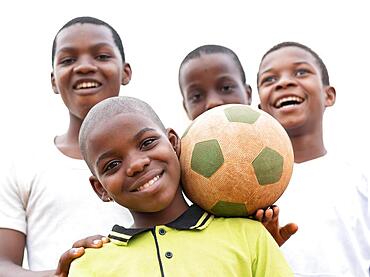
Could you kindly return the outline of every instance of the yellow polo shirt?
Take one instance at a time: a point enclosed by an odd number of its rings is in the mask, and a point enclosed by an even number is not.
[[[72,263],[69,276],[97,276],[101,277],[142,276],[209,276],[213,277],[220,276],[258,276],[265,277],[282,276],[286,277],[293,275],[277,244],[260,222],[244,218],[217,218],[193,204],[183,215],[169,224],[143,229],[128,229],[115,225],[109,236],[111,241],[99,249],[86,249],[84,255]]]

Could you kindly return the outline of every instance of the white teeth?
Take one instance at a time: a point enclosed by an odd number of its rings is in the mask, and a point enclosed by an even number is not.
[[[290,101],[294,101],[298,103],[302,103],[303,101],[303,99],[299,97],[293,96],[288,96],[290,97],[285,97],[278,100],[275,106],[279,108],[281,107],[282,103]]]
[[[151,186],[160,178],[158,174],[157,176],[156,176],[152,179],[143,185],[136,189],[136,191],[142,191],[142,190]]]
[[[84,88],[82,89],[89,88],[95,88],[99,86],[99,83],[97,82],[81,82],[83,83],[79,83],[76,87],[76,89],[80,89]]]

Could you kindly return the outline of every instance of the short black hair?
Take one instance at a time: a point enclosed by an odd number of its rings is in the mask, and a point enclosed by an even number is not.
[[[271,53],[282,48],[289,47],[297,47],[311,54],[315,59],[320,69],[321,73],[321,78],[323,85],[328,86],[330,85],[330,83],[328,71],[326,66],[323,61],[317,53],[307,46],[297,42],[287,41],[286,42],[282,42],[274,46],[267,51],[263,56],[261,60],[260,65],[261,65],[266,56]],[[257,85],[258,87],[259,74],[258,72],[257,77]]]
[[[101,25],[105,26],[111,30],[113,37],[114,42],[119,50],[120,54],[121,54],[122,62],[125,63],[125,58],[123,45],[121,39],[119,35],[113,27],[107,23],[99,19],[93,17],[85,16],[83,17],[78,17],[74,18],[69,21],[59,30],[54,38],[53,42],[52,51],[52,65],[54,64],[54,60],[56,48],[56,42],[58,34],[64,29],[70,26],[77,24],[90,24]]]
[[[95,174],[92,164],[88,157],[87,152],[87,147],[86,142],[91,132],[97,126],[95,125],[101,124],[115,116],[121,114],[139,114],[144,116],[151,120],[164,132],[166,132],[166,128],[160,119],[157,114],[149,104],[139,99],[133,97],[123,96],[117,96],[105,99],[98,103],[92,108],[90,110],[86,116],[81,126],[79,134],[79,142],[81,153],[87,164],[92,174],[96,175]]]
[[[235,62],[240,71],[241,79],[243,83],[246,83],[246,79],[244,70],[238,57],[235,53],[235,52],[228,48],[220,45],[204,45],[197,48],[192,51],[185,57],[181,63],[179,70],[179,83],[180,81],[180,73],[183,66],[186,63],[190,60],[200,57],[201,55],[210,54],[216,54],[220,53],[230,55],[231,57]],[[180,87],[181,89],[181,84]]]

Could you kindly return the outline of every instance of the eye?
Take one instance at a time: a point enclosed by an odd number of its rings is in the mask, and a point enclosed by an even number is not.
[[[267,85],[271,84],[277,80],[277,77],[272,75],[273,76],[267,76],[261,79],[260,85],[264,85],[263,84]]]
[[[64,65],[66,66],[71,64],[76,61],[76,59],[72,57],[66,57],[60,60],[60,64]]]
[[[118,169],[118,168],[121,163],[120,161],[114,160],[109,162],[108,162],[103,169],[103,173],[111,172],[116,169]]]
[[[232,84],[224,84],[223,86],[222,84],[221,91],[221,92],[226,93],[230,93],[228,92],[232,91],[235,86]]]
[[[152,137],[150,138],[144,139],[140,146],[140,149],[143,150],[148,150],[155,146],[155,142],[157,141],[157,138]]]
[[[309,71],[305,69],[298,69],[296,72],[296,76],[303,76],[307,74],[308,72],[309,74]]]
[[[111,58],[111,56],[107,54],[99,54],[96,58],[96,59],[101,61],[105,61]]]
[[[195,103],[200,101],[202,97],[202,94],[200,92],[196,91],[194,92],[192,92],[188,97],[188,101],[192,103]]]

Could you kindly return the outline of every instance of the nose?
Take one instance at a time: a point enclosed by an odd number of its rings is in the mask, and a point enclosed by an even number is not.
[[[141,172],[150,164],[150,160],[149,157],[145,156],[146,157],[132,157],[128,167],[127,166],[126,172],[127,176],[132,177]]]
[[[209,93],[207,96],[206,110],[208,110],[210,109],[224,104],[224,102],[222,98],[216,93]]]
[[[278,80],[275,87],[277,90],[281,89],[285,89],[289,87],[292,87],[296,85],[296,83],[293,77],[288,74],[283,74],[285,75],[281,75],[281,76]]]
[[[95,72],[97,69],[96,65],[94,63],[93,59],[90,57],[80,57],[77,61],[75,67],[74,66],[74,71],[77,73],[85,74],[93,72]]]

